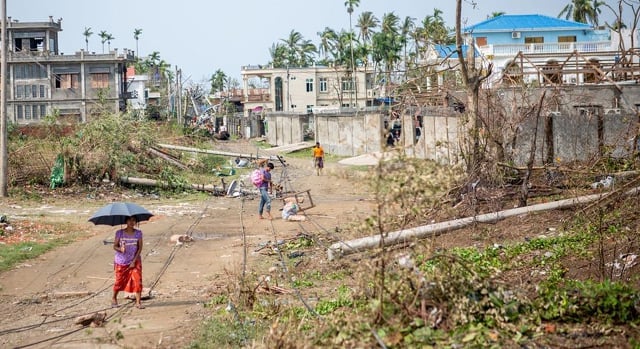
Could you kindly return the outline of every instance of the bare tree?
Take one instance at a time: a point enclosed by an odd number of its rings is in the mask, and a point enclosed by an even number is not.
[[[467,173],[473,177],[477,177],[479,173],[480,163],[480,136],[479,129],[480,125],[479,118],[479,92],[483,81],[488,78],[491,74],[493,67],[491,63],[487,66],[486,70],[478,69],[475,59],[475,44],[471,36],[467,44],[468,49],[466,55],[466,61],[463,52],[463,43],[461,19],[461,10],[462,0],[456,0],[456,22],[455,27],[456,45],[456,49],[460,65],[459,65],[463,81],[467,94],[467,105],[465,112],[472,144],[470,154],[466,154]]]

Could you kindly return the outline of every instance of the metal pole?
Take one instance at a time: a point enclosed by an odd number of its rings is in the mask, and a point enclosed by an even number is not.
[[[6,93],[7,85],[7,37],[6,4],[6,0],[1,0],[1,24],[0,29],[2,37],[1,38],[1,46],[0,53],[1,57],[0,66],[0,148],[0,196],[4,197],[8,197],[8,163],[7,138]]]

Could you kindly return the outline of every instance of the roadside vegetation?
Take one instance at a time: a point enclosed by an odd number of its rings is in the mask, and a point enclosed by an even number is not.
[[[83,124],[62,124],[52,115],[45,124],[21,127],[11,124],[8,129],[9,161],[9,190],[11,202],[31,201],[44,202],[57,197],[67,197],[70,201],[75,197],[96,197],[100,195],[111,195],[115,192],[134,191],[141,195],[153,195],[165,198],[192,196],[197,199],[204,199],[212,193],[193,191],[191,184],[221,185],[215,170],[229,165],[228,160],[220,156],[201,154],[184,154],[166,151],[172,157],[185,165],[185,169],[170,165],[163,159],[152,154],[149,150],[161,142],[171,143],[205,149],[211,148],[211,138],[198,137],[174,124],[143,120],[127,115],[104,114],[99,118]],[[57,222],[43,223],[29,217],[10,219],[0,211],[0,271],[11,269],[52,249],[85,238],[79,227]],[[162,182],[156,186],[146,186],[123,183],[120,179],[132,177],[150,179]],[[229,176],[228,182],[240,177],[241,171]],[[52,184],[58,178],[61,182]]]
[[[402,157],[381,163],[357,178],[368,178],[376,206],[375,213],[366,219],[332,231],[321,229],[306,232],[270,250],[271,262],[250,266],[244,277],[229,274],[229,291],[215,296],[205,305],[211,314],[190,346],[194,348],[253,347],[259,348],[348,347],[579,347],[640,347],[638,324],[640,308],[637,256],[639,222],[636,213],[639,198],[627,192],[640,184],[634,160],[617,160],[604,157],[589,164],[588,169],[601,173],[626,172],[614,187],[592,189],[584,180],[592,177],[585,168],[564,168],[562,183],[550,191],[544,170],[528,173],[529,205],[596,192],[610,194],[588,205],[563,210],[532,214],[491,224],[479,224],[424,240],[409,240],[400,245],[382,247],[330,261],[326,260],[326,248],[333,243],[366,236],[386,236],[389,232],[517,206],[520,200],[520,184],[511,184],[523,174],[515,170],[494,173],[482,190],[470,191],[465,169]],[[17,170],[11,190],[12,197],[30,200],[46,200],[51,193],[97,193],[116,178],[135,176],[163,180],[172,184],[164,187],[139,187],[122,184],[122,188],[165,197],[194,194],[180,185],[202,179],[211,182],[213,169],[226,166],[228,161],[217,156],[170,153],[188,166],[188,170],[169,165],[145,151],[162,142],[210,149],[212,140],[184,134],[178,127],[125,117],[110,116],[69,129],[56,124],[44,126],[43,138],[12,127],[10,147],[15,155],[26,149],[38,149],[37,154],[48,154],[51,161],[61,154],[67,165],[67,180],[60,188],[47,188],[51,172],[24,176]],[[30,226],[32,238],[8,242],[17,235],[4,224],[0,239],[0,270],[5,270],[82,236],[68,227]],[[304,150],[294,156],[311,157]]]
[[[640,223],[635,212],[639,204],[637,196],[624,193],[640,183],[637,177],[621,183],[610,195],[586,207],[531,214],[521,226],[513,225],[524,218],[506,220],[492,225],[477,224],[453,233],[450,241],[444,236],[407,241],[399,246],[382,247],[332,261],[325,261],[328,244],[354,237],[385,235],[389,232],[476,213],[496,210],[496,206],[517,207],[518,196],[494,191],[485,195],[502,195],[499,203],[480,196],[460,195],[464,174],[460,169],[438,166],[430,162],[401,158],[386,162],[369,172],[377,209],[376,214],[337,233],[320,230],[306,233],[298,239],[278,247],[272,254],[277,271],[256,268],[244,278],[238,275],[227,295],[213,299],[208,305],[211,309],[211,319],[201,328],[201,337],[192,343],[191,348],[247,347],[258,348],[368,347],[449,348],[640,347],[640,283],[636,261]],[[570,185],[563,194],[573,196],[584,192],[583,175],[578,174],[564,181]],[[563,195],[552,194],[530,198],[531,203],[560,199]],[[606,169],[611,172],[629,168],[626,162],[623,169],[618,163]]]

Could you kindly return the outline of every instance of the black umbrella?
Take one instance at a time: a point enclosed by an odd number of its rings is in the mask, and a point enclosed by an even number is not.
[[[99,209],[89,220],[90,221],[97,225],[108,225],[113,226],[125,224],[128,217],[135,217],[137,222],[149,220],[153,215],[143,207],[133,203],[123,202],[115,202],[107,205]]]

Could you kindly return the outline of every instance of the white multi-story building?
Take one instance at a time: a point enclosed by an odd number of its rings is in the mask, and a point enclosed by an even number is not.
[[[350,74],[349,69],[342,67],[334,67],[322,66],[278,68],[259,66],[243,66],[241,71],[244,95],[242,99],[244,106],[245,114],[252,112],[267,111],[303,114],[314,112],[318,113],[326,110],[359,109],[376,104],[380,95],[380,89],[374,85],[373,68],[358,67],[354,74]]]

